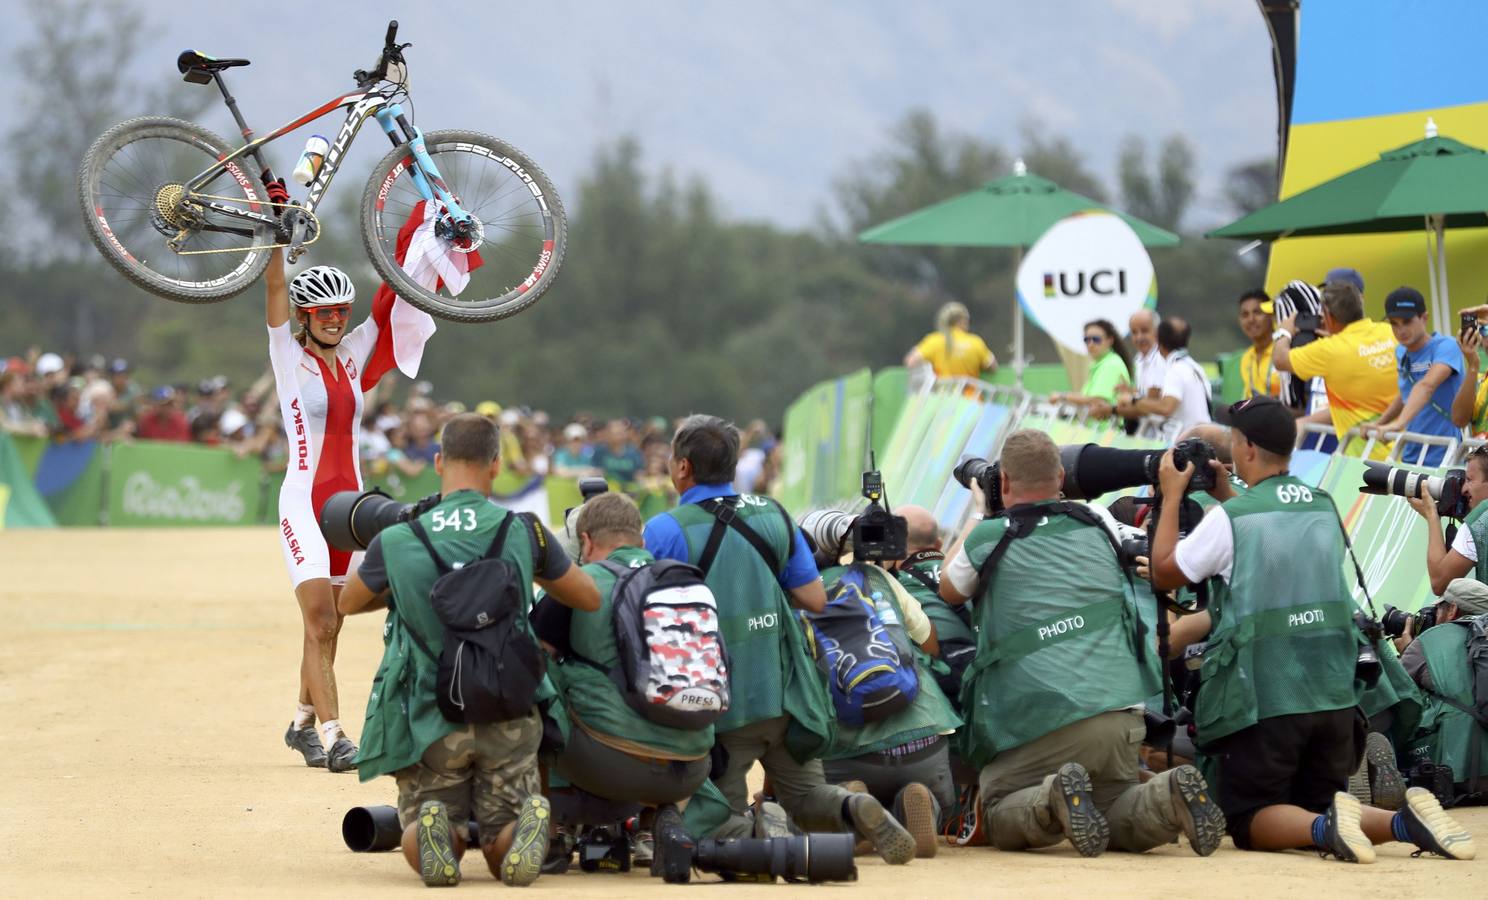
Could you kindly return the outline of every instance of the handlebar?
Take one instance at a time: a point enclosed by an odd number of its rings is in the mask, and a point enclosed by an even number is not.
[[[367,88],[386,78],[389,62],[403,62],[402,50],[413,45],[411,43],[399,44],[396,41],[398,26],[398,20],[390,20],[385,36],[385,44],[377,63],[371,71],[357,70],[352,74],[359,87]]]

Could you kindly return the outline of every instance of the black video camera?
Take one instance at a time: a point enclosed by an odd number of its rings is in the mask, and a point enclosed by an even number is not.
[[[979,457],[967,456],[960,460],[953,471],[954,480],[970,491],[973,482],[981,487],[986,503],[984,514],[988,517],[1001,516],[1005,511],[1000,484],[1001,479],[1000,462],[990,462]]]
[[[377,487],[364,491],[343,491],[333,494],[322,507],[319,518],[319,525],[322,535],[330,546],[345,551],[365,550],[375,536],[390,525],[416,518],[439,503],[442,495],[435,493],[410,504],[398,502]]]
[[[890,561],[903,559],[907,551],[907,521],[904,517],[892,515],[883,503],[884,492],[881,472],[875,469],[864,473],[862,479],[862,496],[870,502],[866,509],[856,517],[850,530],[854,559],[861,561]]]
[[[771,838],[695,839],[678,824],[659,824],[655,839],[655,864],[652,870],[670,884],[689,884],[692,869],[721,875],[725,880],[767,880],[773,882],[776,877],[813,883],[858,880],[853,854],[855,839],[851,834],[823,833]]]

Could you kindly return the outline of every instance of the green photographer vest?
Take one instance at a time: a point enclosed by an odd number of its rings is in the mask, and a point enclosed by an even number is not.
[[[975,632],[967,621],[974,621],[974,603],[969,601],[961,607],[966,613],[966,619],[939,596],[938,590],[930,586],[938,584],[944,560],[936,558],[909,564],[900,569],[897,575],[899,581],[911,595],[920,602],[924,611],[933,624],[939,641],[954,640],[975,641]]]
[[[608,674],[571,657],[562,663],[549,666],[549,675],[557,687],[572,718],[597,732],[654,750],[662,758],[691,760],[708,756],[714,741],[713,727],[696,730],[670,728],[650,721],[639,714],[624,700],[618,687]],[[602,598],[600,608],[593,612],[574,612],[568,634],[574,652],[597,665],[607,668],[619,665],[613,618],[613,591],[618,578],[611,570],[596,562],[582,567],[594,580]],[[638,547],[620,547],[608,556],[608,561],[625,566],[643,565],[655,561],[650,553]]]
[[[1274,476],[1256,484],[1250,491],[1223,504],[1234,537],[1233,575],[1226,590],[1216,591],[1209,607],[1213,627],[1202,663],[1195,721],[1200,744],[1206,744],[1271,717],[1349,708],[1360,700],[1354,673],[1360,644],[1352,617],[1356,608],[1343,576],[1345,548],[1337,512],[1328,494],[1289,476]]]
[[[1471,708],[1475,706],[1474,689],[1474,672],[1468,652],[1468,642],[1474,626],[1482,617],[1458,619],[1426,629],[1417,639],[1423,650],[1434,690],[1425,693],[1425,711],[1410,751],[1413,764],[1426,761],[1449,766],[1457,783],[1469,783],[1488,774],[1488,731],[1467,713],[1446,700]]]
[[[898,645],[911,647],[919,686],[916,697],[909,707],[881,721],[867,723],[861,728],[855,729],[839,721],[836,736],[830,749],[822,755],[824,759],[843,759],[891,748],[922,738],[955,731],[962,723],[937,683],[930,669],[933,660],[910,640],[903,624],[903,608],[888,582],[891,576],[877,566],[865,566],[866,582],[880,619]],[[824,583],[830,586],[847,567],[835,567],[821,572]],[[826,674],[818,669],[825,687]]]
[[[443,629],[427,598],[439,572],[425,549],[405,523],[389,526],[378,536],[391,589],[388,615],[384,627],[384,655],[372,684],[357,762],[360,781],[397,771],[418,761],[425,750],[460,726],[445,719],[437,706],[435,687]],[[436,551],[447,563],[471,561],[485,555],[503,519],[514,514],[476,491],[462,490],[452,494],[418,518]],[[510,527],[500,556],[517,567],[528,590],[521,622],[525,622],[532,603],[531,588],[534,566],[530,531],[519,520]],[[424,654],[407,632],[413,627],[435,657]]]
[[[831,700],[807,651],[806,640],[778,579],[779,571],[772,571],[762,555],[734,526],[726,529],[705,580],[715,597],[720,613],[720,629],[730,661],[730,710],[715,723],[715,733],[728,731],[785,714],[792,718],[791,752],[799,759],[817,758],[830,742],[836,726]],[[774,551],[782,569],[791,555],[795,525],[775,500],[757,495],[741,495],[734,499],[738,525],[751,530]],[[698,504],[685,504],[668,512],[682,528],[690,564],[699,564],[717,518]]]
[[[977,656],[965,673],[960,701],[965,724],[958,737],[962,757],[979,768],[1001,752],[1026,744],[1062,727],[1108,711],[1139,706],[1160,688],[1156,655],[1138,636],[1137,594],[1118,560],[1109,533],[1101,524],[1083,521],[1060,509],[1068,505],[1048,502],[1010,509],[1009,514],[1032,513],[1015,527],[1011,518],[988,519],[975,528],[966,541],[965,553],[984,579],[976,608]],[[988,572],[980,571],[1010,526],[1028,530],[1024,536],[1010,539],[1002,556]]]
[[[1461,527],[1468,529],[1477,553],[1477,559],[1474,566],[1474,577],[1481,582],[1488,583],[1488,502],[1480,502],[1468,515]]]

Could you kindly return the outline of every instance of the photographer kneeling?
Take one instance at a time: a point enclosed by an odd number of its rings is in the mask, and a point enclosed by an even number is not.
[[[550,811],[541,791],[537,754],[543,731],[532,688],[542,680],[541,653],[526,625],[534,581],[560,602],[577,609],[595,610],[601,601],[591,576],[574,566],[546,528],[490,501],[490,486],[500,469],[497,424],[477,414],[460,414],[445,424],[434,466],[441,476],[441,501],[414,519],[389,526],[369,542],[362,566],[349,577],[337,606],[346,615],[388,607],[384,654],[372,686],[357,765],[362,782],[387,773],[397,777],[404,856],[430,886],[456,884],[470,817],[478,822],[483,854],[492,873],[509,886],[534,882],[548,848]],[[452,654],[444,653],[446,639],[466,635],[436,611],[434,601],[483,604],[480,614],[497,621],[490,629],[509,628],[502,645],[535,666],[510,666],[496,692],[510,703],[525,701],[525,711],[514,717],[469,716],[467,711],[486,683],[461,683],[467,716],[458,721],[446,717],[447,684],[441,690],[440,673]],[[476,597],[444,591],[462,573],[476,574],[483,589],[500,579],[499,591],[477,591]],[[487,644],[461,638],[460,651],[483,652]],[[528,696],[517,695],[524,675]],[[471,584],[468,574],[454,583]]]
[[[1199,771],[1184,765],[1139,784],[1137,752],[1145,733],[1141,704],[1159,689],[1157,662],[1140,622],[1135,588],[1121,563],[1109,513],[1083,504],[1058,500],[1065,475],[1059,450],[1045,433],[1024,429],[1007,437],[1000,460],[1005,516],[974,523],[950,554],[941,582],[941,596],[954,605],[974,598],[979,647],[963,683],[963,756],[979,767],[983,825],[992,844],[1005,851],[1051,846],[1067,838],[1083,856],[1096,856],[1108,847],[1138,853],[1164,844],[1184,833],[1199,855],[1211,854],[1223,838],[1224,822]]]
[[[1488,795],[1488,726],[1474,717],[1488,700],[1488,695],[1478,697],[1478,686],[1488,675],[1488,585],[1462,577],[1452,581],[1435,607],[1435,625],[1422,631],[1401,654],[1401,663],[1423,692],[1425,699],[1423,716],[1410,752],[1413,762],[1448,767],[1456,794]]]
[[[643,523],[637,506],[626,494],[604,493],[589,499],[579,510],[576,524],[583,570],[593,578],[602,597],[598,610],[577,614],[551,597],[538,602],[532,618],[537,637],[551,649],[556,664],[548,672],[560,692],[571,726],[566,747],[553,764],[556,772],[582,791],[607,800],[653,807],[679,803],[694,795],[708,778],[714,734],[711,718],[706,716],[686,727],[671,727],[639,712],[619,686],[624,680],[618,629],[626,628],[638,635],[647,635],[646,621],[633,621],[639,615],[660,617],[661,611],[645,612],[645,600],[617,612],[621,580],[631,572],[656,563],[643,546]],[[686,684],[687,698],[701,710],[718,710],[726,693],[726,671],[717,655],[700,651],[689,656],[683,649],[708,639],[707,631],[717,631],[716,612],[712,614],[712,628],[700,621],[705,613],[700,607],[678,615],[679,622],[664,629],[683,635],[661,649],[675,649],[682,662],[668,667],[694,680]],[[703,675],[724,680],[710,698],[696,680]],[[648,862],[650,848],[644,846],[638,862]],[[658,671],[649,680],[667,679],[667,673]],[[675,704],[650,703],[651,707],[671,709]],[[617,621],[618,615],[630,615],[632,622]],[[701,625],[705,633],[689,630]]]
[[[1488,498],[1488,446],[1478,446],[1468,455],[1465,466],[1466,476],[1462,484],[1461,492],[1470,511],[1449,547],[1446,543],[1437,501],[1429,496],[1406,497],[1407,501],[1426,520],[1428,527],[1427,567],[1433,592],[1440,596],[1452,580],[1470,575],[1481,582],[1488,582],[1488,506],[1482,502]]]
[[[1406,808],[1396,814],[1364,806],[1345,790],[1363,752],[1365,734],[1355,673],[1360,643],[1353,617],[1356,608],[1343,577],[1345,546],[1342,527],[1330,496],[1287,474],[1297,431],[1292,414],[1275,399],[1261,396],[1229,407],[1232,459],[1249,491],[1238,496],[1226,477],[1217,478],[1211,495],[1219,501],[1190,535],[1178,541],[1178,511],[1194,467],[1175,468],[1171,451],[1162,458],[1159,475],[1163,504],[1152,546],[1152,578],[1155,588],[1169,589],[1218,577],[1227,587],[1207,611],[1185,617],[1173,625],[1172,654],[1208,633],[1195,714],[1198,747],[1216,762],[1219,800],[1237,847],[1269,851],[1311,847],[1345,861],[1374,862],[1373,844],[1399,840],[1450,858],[1469,859],[1475,853],[1472,839],[1443,810],[1431,792],[1415,787],[1406,792]]]

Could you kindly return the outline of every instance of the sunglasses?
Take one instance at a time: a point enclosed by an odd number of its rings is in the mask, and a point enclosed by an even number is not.
[[[1083,340],[1087,345],[1092,344],[1099,344],[1104,343],[1105,339],[1104,336],[1098,335],[1086,335]]]
[[[316,320],[322,322],[344,320],[348,318],[352,307],[348,305],[327,306],[315,307],[313,313]]]

